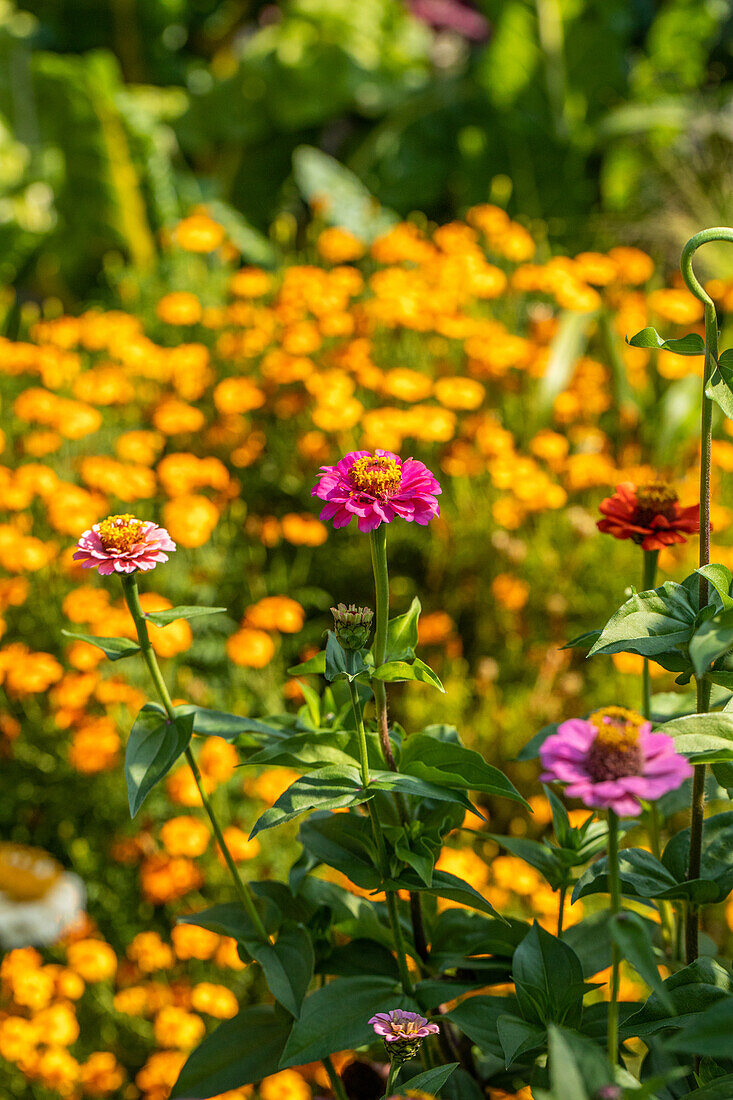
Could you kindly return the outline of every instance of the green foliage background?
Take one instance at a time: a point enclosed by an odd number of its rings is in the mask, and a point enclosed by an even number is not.
[[[620,239],[674,255],[679,243],[701,224],[726,224],[731,218],[729,190],[732,4],[721,0],[473,0],[487,30],[471,39],[455,29],[431,27],[401,0],[283,0],[276,4],[240,0],[0,0],[0,279],[32,295],[57,295],[65,301],[105,290],[98,271],[119,253],[142,271],[154,265],[160,232],[197,201],[220,202],[240,229],[246,257],[261,262],[268,234],[283,248],[304,221],[302,194],[293,173],[293,152],[302,144],[317,146],[350,168],[380,202],[403,216],[416,209],[444,221],[474,202],[496,201],[525,218],[549,245],[588,247]],[[453,22],[463,28],[468,0],[445,0]]]

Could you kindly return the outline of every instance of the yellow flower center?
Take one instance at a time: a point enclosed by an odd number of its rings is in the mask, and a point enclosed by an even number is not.
[[[108,517],[96,525],[96,531],[105,549],[123,552],[129,551],[139,542],[147,524],[130,514],[122,514]]]
[[[587,761],[590,774],[598,781],[616,779],[621,777],[640,774],[643,763],[643,754],[639,741],[640,729],[645,723],[645,719],[635,712],[621,707],[608,707],[595,712],[588,719],[598,732],[590,748]]]
[[[678,501],[678,494],[668,483],[661,481],[653,481],[637,487],[635,495],[639,509],[650,518],[660,514],[670,519],[674,514],[675,506]]]
[[[382,498],[387,497],[398,491],[402,483],[402,473],[400,465],[394,460],[387,457],[366,456],[357,460],[349,471],[349,476],[352,486],[357,490],[369,493]]]

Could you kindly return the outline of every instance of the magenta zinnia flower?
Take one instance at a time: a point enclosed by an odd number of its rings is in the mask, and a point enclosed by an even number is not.
[[[439,1028],[437,1024],[429,1023],[427,1019],[416,1013],[399,1009],[395,1009],[385,1013],[377,1013],[368,1022],[373,1026],[376,1033],[384,1038],[386,1042],[395,1042],[406,1039],[424,1038],[431,1034],[438,1034]]]
[[[540,778],[545,782],[557,781],[566,785],[566,795],[583,800],[587,807],[612,809],[620,816],[637,816],[642,810],[640,800],[654,801],[666,793],[677,788],[694,773],[687,759],[676,752],[673,739],[664,733],[651,733],[651,723],[632,711],[619,707],[609,707],[594,713],[587,720],[572,719],[561,724],[557,732],[546,739],[539,751],[544,771]]]
[[[326,502],[319,516],[323,520],[332,520],[335,528],[347,526],[354,515],[358,518],[359,531],[368,532],[379,527],[382,522],[390,523],[397,517],[424,525],[440,512],[436,498],[442,491],[438,482],[423,463],[412,458],[403,460],[392,452],[378,450],[373,454],[366,451],[349,452],[334,466],[321,466],[320,481],[310,492]]]
[[[138,570],[149,571],[157,564],[168,560],[167,552],[176,551],[176,546],[166,530],[152,522],[140,520],[128,513],[108,517],[83,533],[79,540],[73,558],[81,563],[83,568],[97,568],[100,574],[106,575],[114,572],[131,573]]]

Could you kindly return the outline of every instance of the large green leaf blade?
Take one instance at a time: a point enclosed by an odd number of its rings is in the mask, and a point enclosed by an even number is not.
[[[299,1016],[302,1003],[314,973],[315,959],[312,941],[303,925],[282,929],[275,944],[247,943],[247,950],[263,969],[269,990],[278,1002],[295,1018]]]
[[[172,721],[158,709],[146,704],[138,714],[129,737],[126,751],[125,768],[130,814],[134,818],[145,799],[152,789],[168,772],[189,745],[193,732],[193,715],[181,716]]]
[[[86,642],[101,649],[110,660],[115,661],[140,653],[140,646],[135,642],[126,638],[95,636],[84,633],[61,630],[62,634],[67,637]]]
[[[400,757],[400,771],[440,785],[453,785],[464,789],[507,798],[526,804],[523,798],[508,778],[498,769],[488,764],[479,753],[458,743],[439,740],[425,733],[416,733],[408,737],[403,745]]]
[[[183,605],[164,610],[144,613],[144,618],[157,626],[162,627],[180,619],[190,620],[200,617],[227,612],[228,608],[215,607]]]

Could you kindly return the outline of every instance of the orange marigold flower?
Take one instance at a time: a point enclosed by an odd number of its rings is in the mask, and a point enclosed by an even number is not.
[[[192,293],[181,291],[169,293],[159,300],[156,307],[156,315],[167,324],[185,326],[194,325],[201,320],[203,310],[200,300]]]
[[[126,1076],[125,1071],[111,1052],[101,1051],[90,1054],[86,1061],[80,1065],[80,1080],[86,1095],[93,1097],[106,1097],[118,1091],[125,1082]]]
[[[178,497],[168,502],[163,509],[164,522],[175,541],[183,547],[194,548],[204,545],[209,539],[219,519],[219,513],[215,505],[206,497],[191,494]]]
[[[202,1040],[205,1033],[205,1026],[203,1020],[198,1016],[174,1005],[164,1006],[157,1014],[154,1023],[154,1033],[157,1043],[163,1047],[181,1050],[189,1050],[196,1046]]]
[[[96,982],[108,980],[116,975],[117,965],[117,958],[114,951],[110,945],[103,941],[94,939],[83,939],[70,944],[67,950],[67,959],[69,967],[76,972],[87,982]]]
[[[228,987],[207,982],[203,982],[194,986],[191,992],[191,1004],[196,1011],[222,1019],[232,1018],[238,1011],[238,1002],[233,992]]]
[[[499,574],[493,581],[491,587],[494,596],[498,603],[511,611],[519,611],[524,607],[528,599],[530,590],[529,585],[524,581],[510,574]]]
[[[286,1069],[264,1079],[259,1086],[260,1100],[311,1100],[311,1089],[302,1076],[295,1069]]]
[[[199,888],[203,883],[203,876],[198,867],[185,857],[169,857],[160,853],[151,856],[143,862],[140,874],[142,890],[147,900],[153,905],[162,905],[182,897],[191,891]]]
[[[249,839],[246,833],[236,826],[230,825],[224,829],[223,834],[225,843],[233,859],[237,862],[243,862],[256,857],[261,851],[260,843],[257,838]],[[221,852],[218,853],[220,862],[224,862]]]
[[[233,744],[217,736],[209,736],[204,742],[198,755],[198,764],[203,775],[213,783],[218,784],[228,781],[234,773],[239,761],[237,751]]]
[[[171,932],[171,938],[176,955],[180,960],[192,959],[206,960],[212,958],[220,942],[220,938],[217,934],[197,925],[181,923],[176,925]]]
[[[191,816],[180,816],[169,820],[161,827],[160,838],[169,855],[194,858],[203,854],[208,846],[210,835],[208,827],[200,820]]]
[[[242,628],[227,639],[226,647],[229,658],[236,664],[243,667],[262,668],[269,664],[275,653],[275,644],[270,635],[260,629]]]
[[[187,1055],[183,1052],[171,1050],[166,1050],[153,1053],[135,1077],[135,1082],[138,1087],[145,1095],[147,1100],[166,1100],[186,1060]]]
[[[272,596],[263,598],[246,610],[244,621],[246,625],[263,630],[276,630],[282,633],[297,633],[302,629],[305,618],[304,608],[296,601],[286,596]]]
[[[126,955],[129,960],[136,963],[140,971],[147,973],[170,968],[174,962],[174,955],[170,946],[163,941],[157,932],[151,931],[139,932],[127,947]]]
[[[180,221],[174,230],[174,236],[177,243],[186,251],[205,254],[213,251],[221,245],[225,238],[225,229],[205,212],[198,212],[190,215]]]
[[[197,432],[205,425],[205,414],[199,409],[175,398],[170,397],[163,400],[157,407],[152,418],[154,426],[165,435],[172,435]]]

